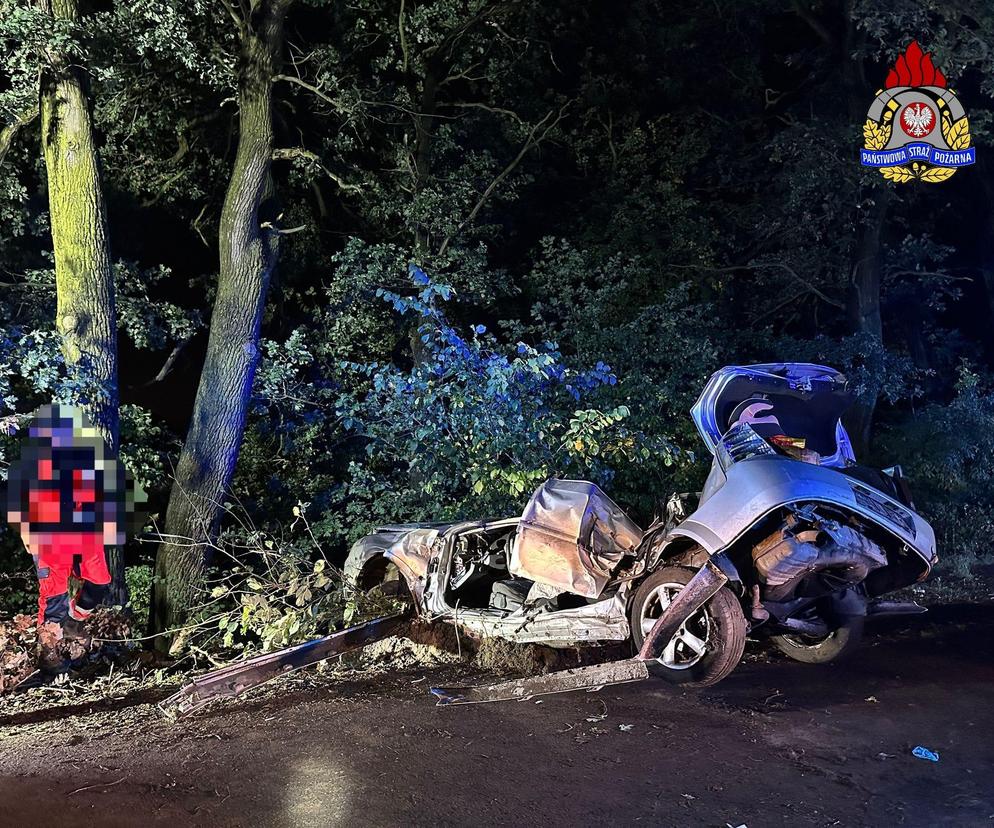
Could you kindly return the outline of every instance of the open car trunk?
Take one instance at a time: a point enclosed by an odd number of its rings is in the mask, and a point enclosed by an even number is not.
[[[828,367],[805,363],[777,363],[746,366],[726,366],[712,376],[690,412],[709,450],[714,453],[723,435],[736,423],[748,423],[764,440],[776,435],[805,439],[806,447],[819,454],[821,465],[843,468],[854,460],[850,441],[840,419],[854,399],[844,375]]]
[[[644,532],[602,491],[591,482],[551,479],[537,489],[523,512],[513,544],[508,568],[510,574],[588,598],[598,598],[624,557],[635,554]]]

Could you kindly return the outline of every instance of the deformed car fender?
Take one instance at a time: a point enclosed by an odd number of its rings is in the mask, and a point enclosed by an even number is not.
[[[353,589],[363,589],[363,577],[379,557],[394,563],[402,576],[417,606],[422,607],[429,562],[433,554],[436,540],[449,526],[448,524],[406,524],[402,525],[381,527],[353,544],[345,562],[343,573],[346,586]]]
[[[700,545],[711,555],[727,549],[761,519],[781,507],[806,503],[824,503],[840,507],[864,517],[887,531],[918,554],[928,569],[935,559],[935,537],[931,526],[917,514],[887,495],[835,470],[786,458],[759,456],[736,463],[728,470],[726,482],[695,511],[670,531],[669,536],[687,538]]]

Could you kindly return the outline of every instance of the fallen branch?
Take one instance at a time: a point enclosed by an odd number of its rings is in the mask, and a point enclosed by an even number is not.
[[[71,796],[80,792],[96,788],[108,788],[118,784],[126,780],[129,777],[121,777],[123,778],[110,783],[97,783],[79,788],[66,795]]]

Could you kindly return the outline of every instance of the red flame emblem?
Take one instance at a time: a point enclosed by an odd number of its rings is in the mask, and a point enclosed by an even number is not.
[[[903,55],[899,56],[893,68],[888,73],[885,84],[886,88],[897,87],[914,87],[927,86],[946,87],[946,78],[934,65],[931,58],[931,53],[924,53],[916,40],[912,41]]]

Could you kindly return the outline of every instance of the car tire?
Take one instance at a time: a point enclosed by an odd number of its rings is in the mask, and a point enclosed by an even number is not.
[[[646,662],[649,672],[672,683],[692,687],[702,687],[716,684],[733,671],[740,661],[744,651],[747,625],[740,603],[732,591],[723,585],[673,638],[674,644],[666,648],[661,658]],[[662,614],[664,607],[695,574],[695,570],[680,566],[667,566],[652,573],[640,584],[631,601],[629,613],[633,641],[636,650],[640,649],[652,622]]]
[[[842,623],[825,638],[817,639],[795,634],[783,634],[771,636],[771,641],[779,651],[793,660],[809,664],[820,664],[843,659],[851,655],[861,643],[864,628],[865,616],[854,616],[842,617]]]

